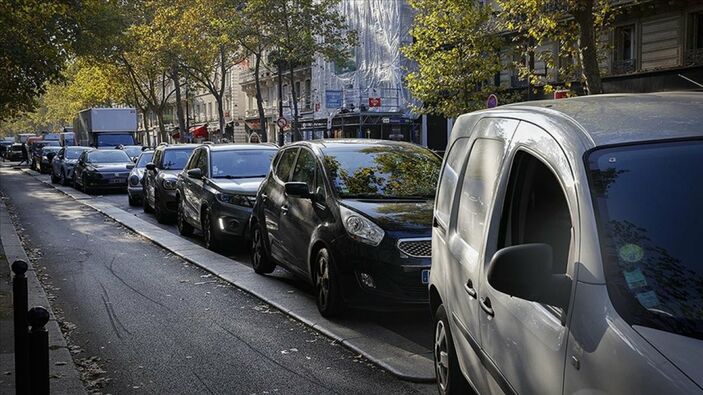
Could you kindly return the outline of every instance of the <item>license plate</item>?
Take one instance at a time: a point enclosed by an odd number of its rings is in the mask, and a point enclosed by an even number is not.
[[[430,269],[425,269],[421,271],[421,280],[422,284],[429,284],[430,274]]]
[[[126,183],[126,179],[124,178],[114,178],[109,180],[110,183],[115,184]]]

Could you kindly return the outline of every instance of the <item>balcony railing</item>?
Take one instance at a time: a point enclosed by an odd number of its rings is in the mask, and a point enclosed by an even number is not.
[[[685,52],[684,63],[685,66],[703,65],[703,48],[697,48],[695,49],[689,49]]]
[[[629,60],[614,61],[612,67],[612,74],[616,75],[623,74],[627,74],[632,73],[636,71],[636,59],[627,59]]]

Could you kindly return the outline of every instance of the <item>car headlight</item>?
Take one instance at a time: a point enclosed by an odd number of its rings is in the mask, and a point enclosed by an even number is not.
[[[164,189],[175,190],[176,188],[177,183],[177,179],[168,178],[162,180],[162,185]]]
[[[344,227],[351,238],[369,245],[376,246],[381,242],[385,234],[385,232],[377,225],[368,219],[353,211],[342,206],[340,206],[340,211]]]
[[[140,183],[140,177],[136,175],[133,175],[129,177],[129,181],[130,185],[134,186],[138,186]]]
[[[240,206],[247,207],[252,207],[256,197],[251,196],[235,194],[223,193],[217,193],[216,198],[220,201],[224,203]]]

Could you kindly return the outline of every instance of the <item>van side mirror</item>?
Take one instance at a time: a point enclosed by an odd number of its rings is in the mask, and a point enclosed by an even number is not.
[[[285,185],[285,192],[288,196],[300,198],[310,198],[311,196],[307,183],[301,182],[286,182]]]
[[[152,162],[150,162],[146,164],[145,168],[150,171],[154,171],[156,168],[155,169],[155,164]]]
[[[526,300],[563,308],[568,308],[571,291],[571,278],[565,275],[557,274],[552,274],[553,251],[550,245],[539,243],[512,246],[504,248],[496,252],[490,262],[487,274],[488,283],[497,290],[503,293]]]
[[[200,168],[194,168],[187,171],[187,176],[190,178],[197,179],[201,179],[203,178],[202,171]]]

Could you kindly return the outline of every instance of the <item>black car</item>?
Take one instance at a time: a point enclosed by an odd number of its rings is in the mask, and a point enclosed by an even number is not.
[[[374,310],[393,308],[425,308],[428,301],[427,285],[431,260],[431,226],[434,197],[441,161],[439,157],[428,149],[408,143],[370,140],[336,140],[295,143],[279,152],[270,173],[260,187],[252,217],[252,264],[257,273],[271,273],[278,263],[312,283],[316,287],[318,309],[324,317],[339,315],[347,305]]]
[[[41,159],[37,161],[38,167],[38,171],[43,174],[51,172],[51,165],[53,160],[59,151],[63,148],[59,146],[43,146],[40,151],[40,155]]]
[[[56,147],[56,151],[61,148],[58,141],[52,140],[45,141],[41,141],[33,143],[31,147],[31,164],[30,168],[42,173],[48,170],[50,164],[46,155],[44,155],[43,150],[46,147]]]
[[[143,179],[143,210],[148,213],[153,211],[158,222],[163,223],[175,216],[177,212],[176,191],[178,173],[184,168],[192,152],[197,145],[172,145],[162,144],[155,149],[152,161],[146,165],[146,169]]]
[[[7,148],[8,150],[5,154],[5,158],[9,161],[21,161],[23,157],[24,148],[22,144],[18,143],[16,143]]]
[[[61,148],[51,162],[51,179],[52,183],[60,183],[64,185],[69,185],[73,179],[73,170],[81,154],[85,151],[92,149],[88,147],[76,146],[70,146]]]
[[[75,188],[80,189],[89,194],[98,189],[118,189],[122,190],[126,189],[128,176],[130,171],[134,164],[129,156],[123,150],[108,150],[90,149],[81,154],[74,168],[73,175],[73,184]]]
[[[272,160],[278,150],[276,146],[259,144],[230,144],[226,145],[204,145],[195,149],[183,171],[178,176],[176,197],[178,204],[177,223],[180,234],[190,236],[195,228],[201,230],[206,247],[213,250],[220,250],[227,238],[245,238],[257,192],[261,183],[270,170]]]

